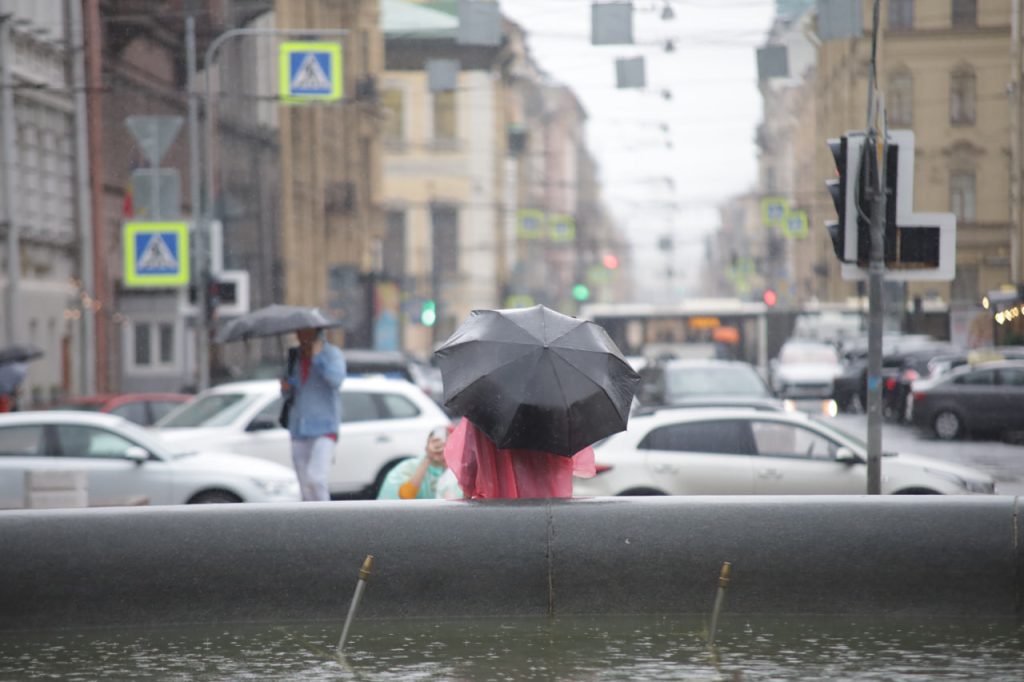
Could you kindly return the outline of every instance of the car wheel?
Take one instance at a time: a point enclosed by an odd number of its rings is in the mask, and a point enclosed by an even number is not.
[[[963,428],[962,420],[955,412],[948,410],[941,410],[935,417],[933,421],[933,428],[937,437],[943,440],[954,440],[960,436]]]
[[[636,488],[627,490],[618,494],[618,496],[663,496],[667,494],[662,491],[649,488]]]
[[[192,504],[233,503],[238,503],[242,502],[241,498],[234,494],[226,491],[218,490],[207,490],[199,493],[193,496],[187,503]]]

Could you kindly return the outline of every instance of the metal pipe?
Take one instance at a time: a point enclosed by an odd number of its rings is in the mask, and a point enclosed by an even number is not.
[[[359,576],[352,601],[343,628],[337,647],[337,654],[342,655],[351,625],[355,617],[363,592],[370,577],[374,558],[373,555],[367,555],[359,572]]]
[[[2,190],[3,200],[0,218],[6,226],[7,271],[6,284],[6,318],[5,331],[7,343],[13,344],[18,342],[21,313],[19,298],[20,280],[20,228],[18,224],[17,199],[14,184],[17,163],[16,126],[13,93],[14,82],[11,65],[14,60],[11,39],[11,26],[14,14],[0,15],[0,145],[3,156]]]
[[[185,35],[188,107],[187,112],[189,155],[189,195],[192,232],[195,243],[194,261],[196,265],[191,278],[196,291],[198,316],[204,316],[206,294],[201,273],[205,258],[204,241],[200,238],[201,206],[201,164],[199,147],[198,96],[195,83],[196,65],[195,17],[190,14],[185,21]],[[198,388],[203,389],[208,386],[208,361],[204,358],[202,349],[207,347],[206,339],[198,335],[197,342]],[[207,368],[207,375],[203,375],[203,367]]]
[[[82,289],[91,293],[94,278],[92,209],[90,195],[90,174],[88,144],[88,121],[86,105],[86,92],[84,29],[81,0],[67,0],[70,23],[70,53],[74,108],[75,163],[79,251],[79,278]],[[96,371],[95,318],[92,305],[84,305],[82,311],[80,350],[80,392],[84,395],[96,394]]]
[[[869,178],[874,184],[869,190],[873,196],[870,227],[869,292],[868,361],[867,392],[867,494],[880,495],[882,438],[882,388],[881,384],[882,340],[884,313],[883,287],[884,279],[884,248],[886,212],[885,185],[877,183],[877,177]],[[877,110],[876,92],[877,82],[877,48],[880,29],[880,0],[874,0],[871,63],[869,73],[869,108],[864,152],[861,163],[866,163],[868,153],[877,156],[877,132],[876,128]],[[883,154],[878,175],[884,179],[886,160]],[[886,142],[883,137],[883,153]]]
[[[718,586],[714,603],[709,631],[708,642],[710,647],[714,645],[718,622],[724,600],[725,592],[730,582],[731,562],[724,562],[721,569],[718,581]]]

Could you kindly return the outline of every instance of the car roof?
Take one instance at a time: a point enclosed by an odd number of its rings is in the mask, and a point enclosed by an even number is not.
[[[29,424],[59,422],[73,424],[113,427],[124,425],[127,421],[120,416],[97,412],[85,412],[78,410],[41,410],[37,411],[23,411],[0,414],[0,425]]]
[[[807,414],[802,413],[766,410],[753,407],[687,407],[667,406],[652,413],[635,415],[630,417],[630,421],[641,420],[643,425],[654,426],[682,421],[694,421],[706,419],[717,419],[762,417],[779,418],[805,424],[811,420]]]

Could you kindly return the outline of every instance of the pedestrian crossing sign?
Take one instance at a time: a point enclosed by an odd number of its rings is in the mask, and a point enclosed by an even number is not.
[[[189,224],[185,222],[125,222],[122,231],[124,285],[129,288],[158,287],[166,288],[187,286],[189,282]]]
[[[323,101],[338,100],[343,96],[342,47],[338,42],[310,41],[296,42],[282,42],[279,49],[280,98],[287,102]]]

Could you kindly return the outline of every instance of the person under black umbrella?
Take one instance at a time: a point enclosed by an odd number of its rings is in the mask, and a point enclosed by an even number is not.
[[[463,418],[446,445],[445,456],[467,498],[535,498],[572,497],[572,475],[587,477],[595,475],[593,443],[625,428],[639,378],[603,329],[592,322],[575,319],[539,305],[530,308],[510,310],[476,310],[435,353],[443,375],[445,406]]]
[[[20,387],[27,375],[28,367],[25,362],[7,362],[0,365],[0,413],[17,411],[18,407],[17,395]]]
[[[288,366],[281,382],[281,390],[290,406],[283,418],[290,435],[293,462],[300,485],[302,499],[306,501],[328,501],[329,497],[328,479],[341,422],[340,388],[347,374],[346,363],[341,350],[325,340],[323,328],[306,328],[296,331],[300,346],[289,350]]]

